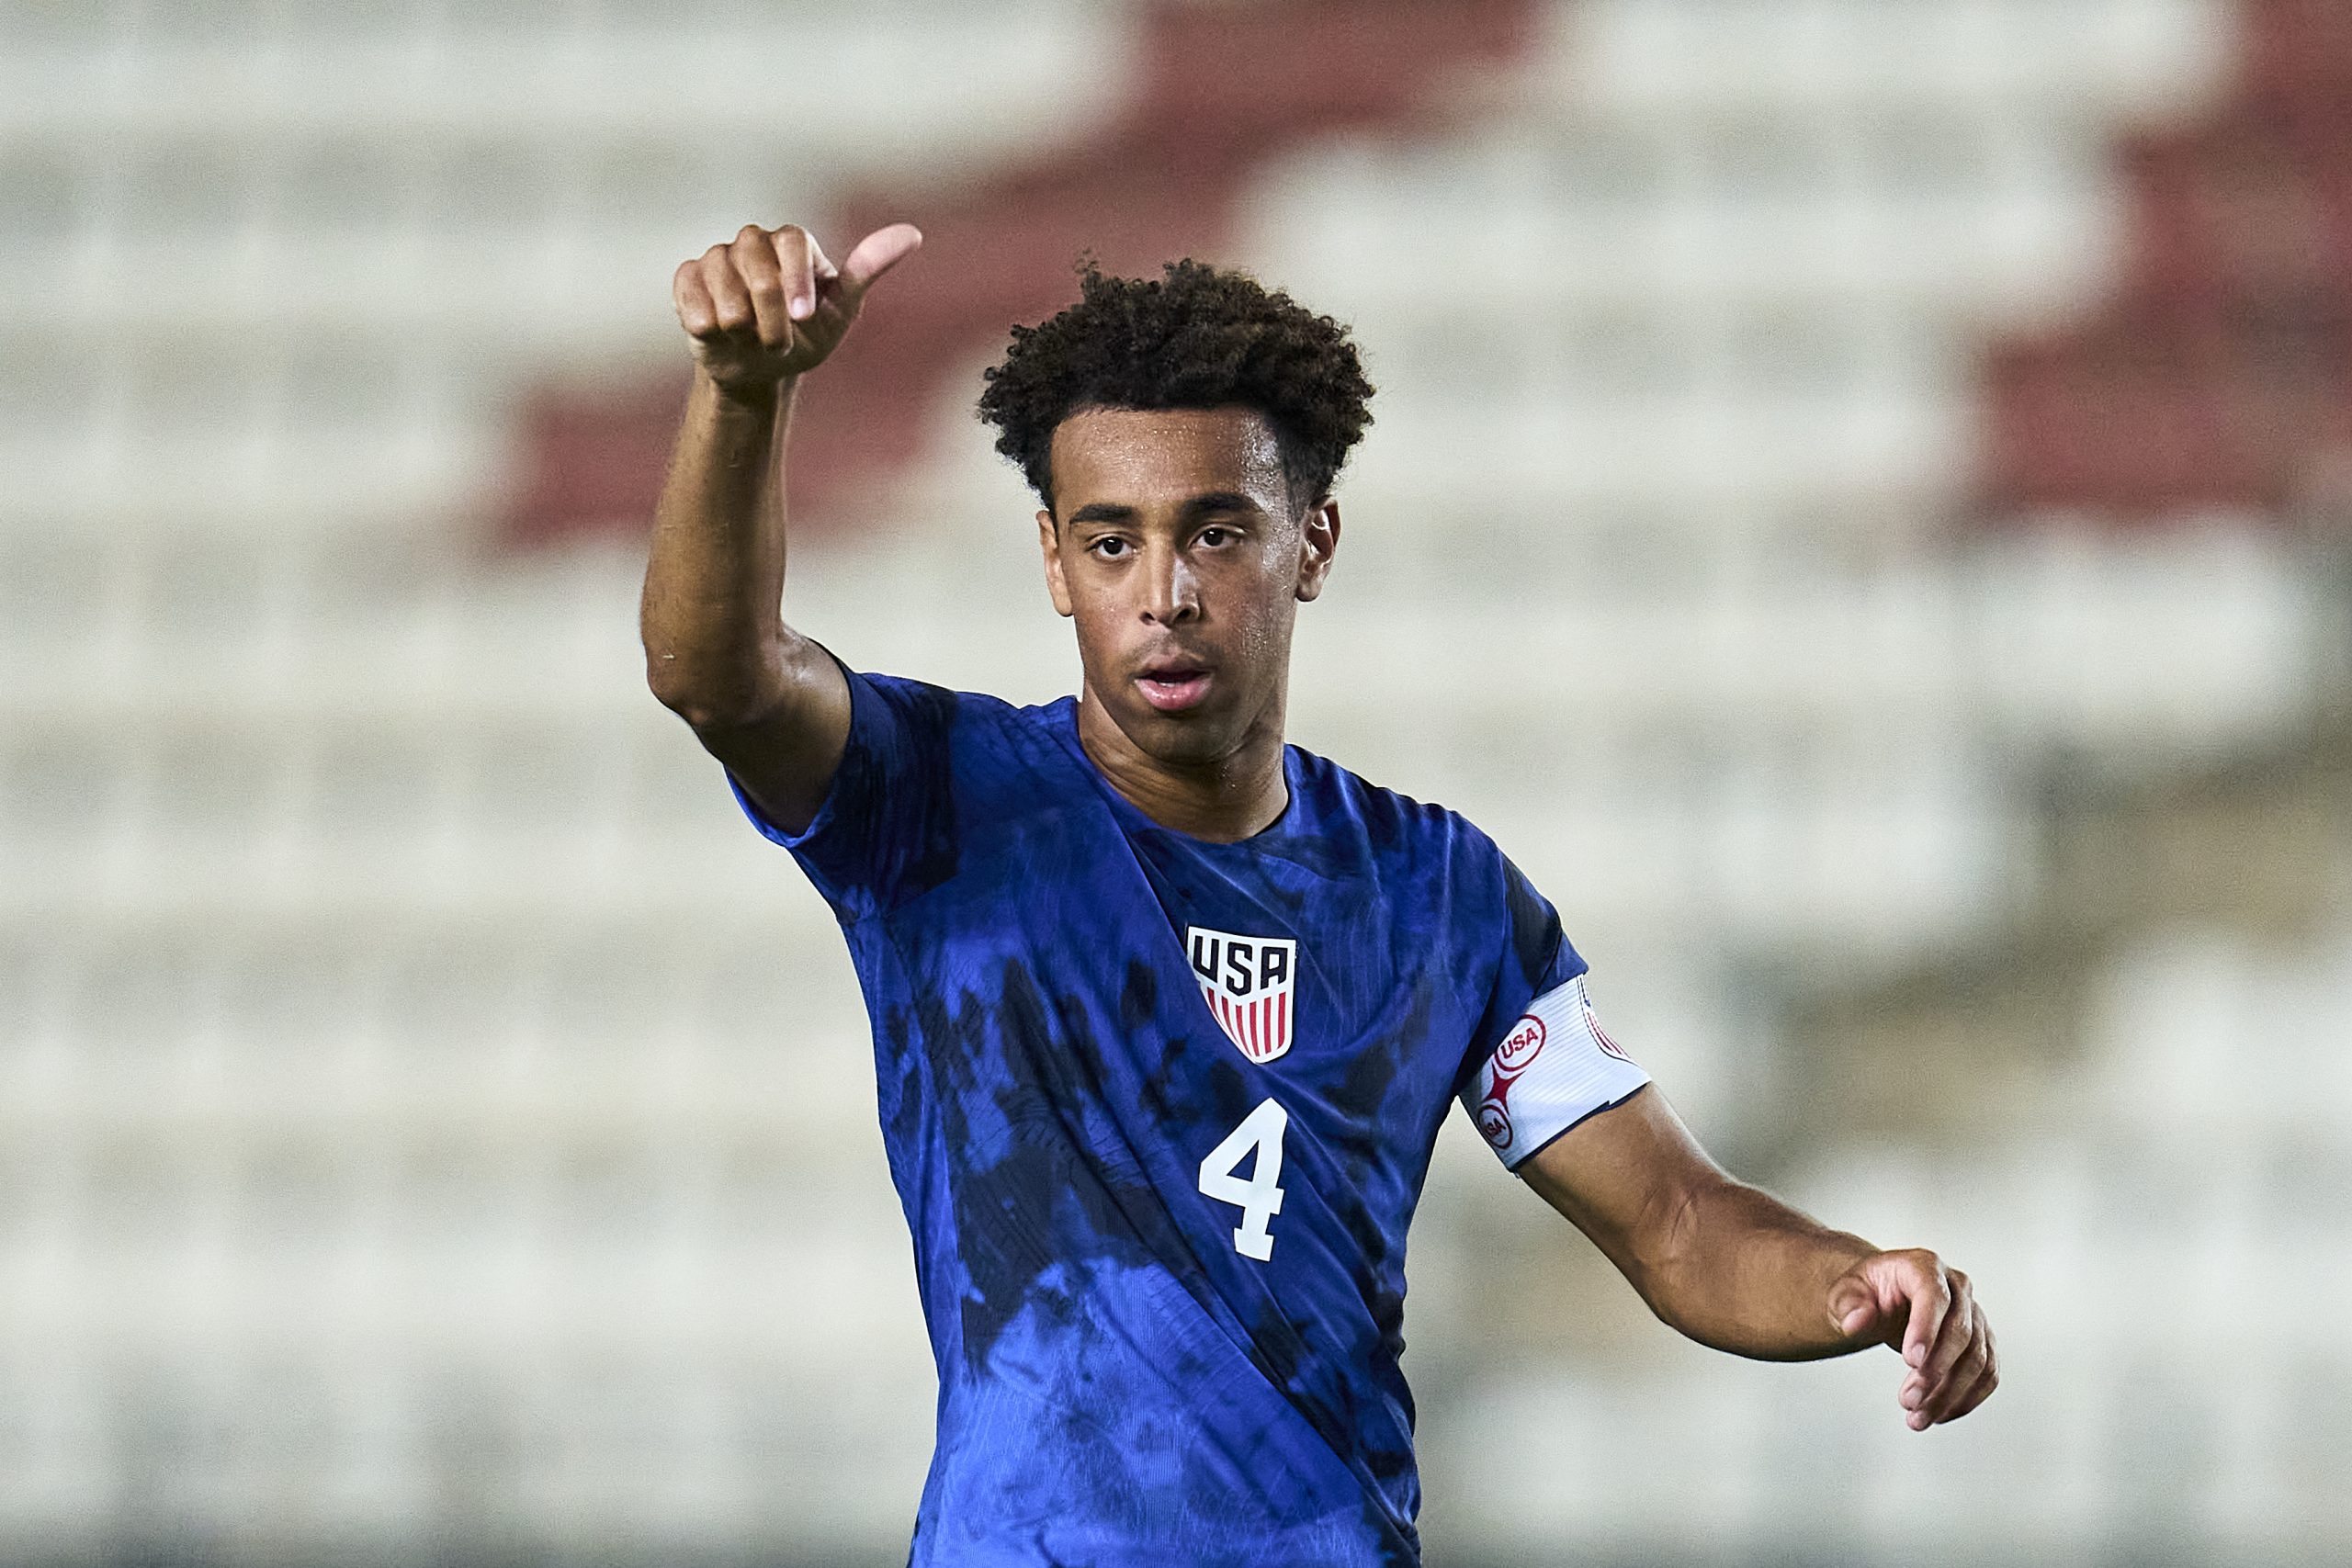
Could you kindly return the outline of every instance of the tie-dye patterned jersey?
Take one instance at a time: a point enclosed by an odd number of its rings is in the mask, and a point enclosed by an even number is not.
[[[1406,1235],[1442,1120],[1457,1097],[1509,1161],[1645,1081],[1590,1025],[1577,955],[1549,906],[1483,834],[1454,814],[1377,788],[1297,747],[1286,748],[1287,808],[1258,836],[1223,845],[1157,827],[1107,784],[1080,748],[1074,699],[1031,709],[895,678],[851,674],[852,731],[826,801],[802,834],[752,819],[794,854],[842,921],[873,1021],[884,1143],[910,1227],[940,1387],[934,1458],[920,1506],[910,1562],[966,1568],[1019,1565],[1412,1564],[1419,1561],[1411,1400],[1399,1368]]]

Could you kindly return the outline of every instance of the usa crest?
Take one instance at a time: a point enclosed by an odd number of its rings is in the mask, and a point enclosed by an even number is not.
[[[1283,1055],[1292,1044],[1296,951],[1295,939],[1254,937],[1193,927],[1188,929],[1187,942],[1192,965],[1211,1010],[1232,1043],[1252,1062],[1265,1063]]]

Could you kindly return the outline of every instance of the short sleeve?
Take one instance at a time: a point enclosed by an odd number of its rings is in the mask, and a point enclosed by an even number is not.
[[[1489,902],[1489,941],[1496,949],[1492,985],[1483,1014],[1458,1067],[1454,1089],[1459,1095],[1534,998],[1585,973],[1586,962],[1566,938],[1555,908],[1508,857],[1481,835],[1480,840],[1499,875],[1499,890],[1483,895]]]
[[[741,809],[763,836],[788,850],[844,925],[881,912],[944,881],[955,871],[957,845],[951,752],[958,702],[956,693],[922,682],[852,671],[842,667],[852,699],[851,724],[843,752],[818,810],[804,831],[792,834],[767,818],[730,773],[729,783]]]
[[[1601,1027],[1590,1004],[1584,976],[1580,974],[1536,997],[1494,1048],[1460,1096],[1465,1110],[1508,1168],[1512,1168],[1593,1113],[1619,1103],[1650,1081],[1649,1076],[1617,1046]]]
[[[1565,935],[1555,908],[1505,856],[1501,858],[1500,956],[1487,1009],[1456,1085],[1457,1097],[1489,1145],[1511,1168],[1584,1118],[1623,1100],[1650,1079],[1609,1040],[1592,1013],[1586,989],[1587,963]]]

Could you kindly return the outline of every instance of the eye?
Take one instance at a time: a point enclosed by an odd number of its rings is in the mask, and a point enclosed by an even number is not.
[[[1220,525],[1212,525],[1201,530],[1196,541],[1204,547],[1217,547],[1231,542],[1238,536],[1232,528]]]
[[[1104,536],[1090,543],[1087,547],[1090,553],[1093,553],[1105,559],[1118,558],[1127,553],[1130,548],[1127,541],[1116,536]]]

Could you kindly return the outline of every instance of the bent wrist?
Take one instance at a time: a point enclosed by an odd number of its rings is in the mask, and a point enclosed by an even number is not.
[[[789,402],[797,381],[797,376],[790,375],[774,379],[722,380],[711,375],[707,368],[696,367],[697,390],[723,413],[766,418]]]

